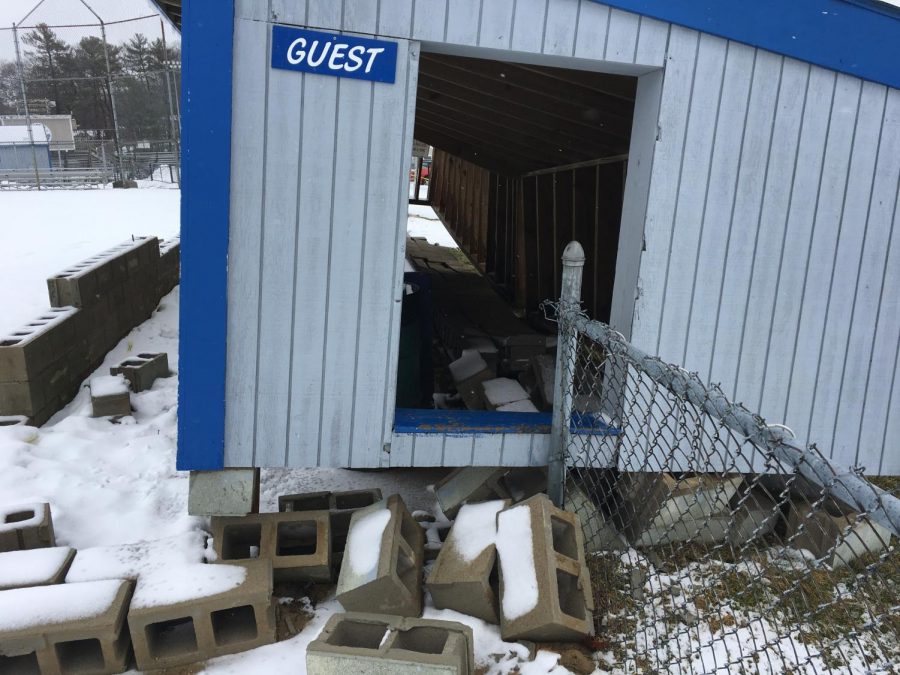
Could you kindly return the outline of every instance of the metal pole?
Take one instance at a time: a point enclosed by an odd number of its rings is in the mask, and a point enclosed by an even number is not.
[[[177,171],[178,177],[178,183],[180,186],[180,161],[179,142],[176,134],[175,121],[170,83],[168,53],[163,19],[160,18],[163,52],[163,65],[168,106],[170,134],[175,146],[175,157],[176,165],[179,167]]]
[[[559,312],[559,334],[557,346],[553,409],[548,470],[548,495],[556,506],[563,507],[565,498],[566,454],[570,438],[570,426],[574,395],[574,363],[577,346],[577,334],[568,319],[580,306],[583,271],[585,256],[582,246],[576,241],[571,241],[566,247],[562,256],[562,279]]]
[[[414,195],[414,199],[418,202],[420,195],[420,186],[422,170],[423,162],[423,157],[417,157],[416,160],[415,183]]]
[[[105,26],[102,20],[98,17],[100,24],[104,51],[105,63],[107,75],[107,83],[110,100],[114,129],[114,141],[118,162],[119,180],[125,181],[124,169],[122,163],[122,155],[119,136],[119,131],[115,98],[113,91],[112,81],[108,53],[108,49]]]
[[[22,63],[21,58],[17,30],[17,25],[13,23],[12,28],[13,32],[16,56],[17,72],[19,78],[22,94],[26,120],[27,131],[31,148],[37,190],[41,189],[40,177],[37,162],[37,155],[34,141],[31,118],[28,103]]]

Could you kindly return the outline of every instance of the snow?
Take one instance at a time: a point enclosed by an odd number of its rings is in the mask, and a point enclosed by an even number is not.
[[[48,583],[60,570],[72,550],[70,547],[53,547],[0,553],[0,589],[24,586],[30,586]]]
[[[0,211],[2,215],[3,229],[0,239],[0,334],[6,334],[29,322],[49,306],[46,279],[84,259],[93,256],[134,236],[153,235],[166,238],[178,233],[180,193],[177,189],[145,189],[111,190],[0,191]]]
[[[486,369],[487,369],[487,364],[476,349],[464,349],[459,358],[449,364],[449,369],[454,380],[457,383],[461,382]]]
[[[137,579],[159,569],[178,570],[185,568],[192,568],[203,561],[206,536],[203,532],[198,530],[156,540],[122,545],[102,546],[80,549],[66,576],[66,583],[110,579]]]
[[[451,540],[456,551],[464,561],[469,562],[474,561],[485,549],[495,544],[497,531],[496,522],[497,515],[504,507],[504,502],[500,500],[463,505],[460,509],[451,531]]]
[[[528,399],[528,394],[518,381],[508,378],[495,378],[482,383],[486,399],[495,407],[523,400]]]
[[[0,126],[0,144],[31,144],[31,139],[29,136],[27,124],[19,125]],[[34,123],[31,126],[33,140],[35,144],[45,144],[49,142],[51,134],[48,128],[44,124]],[[46,147],[41,150],[46,152]]]
[[[26,527],[30,527],[41,524],[43,517],[43,503],[32,503],[7,504],[0,506],[0,532],[17,530]],[[24,514],[29,512],[31,515],[25,518],[9,519],[15,514]],[[6,429],[1,426],[0,429]],[[18,427],[10,427],[13,429]]]
[[[535,413],[539,411],[529,399],[517,401],[511,403],[502,405],[497,407],[497,410],[503,412],[518,412]]]
[[[0,592],[0,632],[22,630],[48,624],[56,624],[98,617],[111,608],[123,582],[119,580],[106,580],[93,582],[44,586],[8,590]]]
[[[224,593],[240,586],[246,578],[247,570],[244,566],[227,564],[204,564],[200,563],[177,568],[159,568],[140,576],[131,603],[132,609],[139,609],[183,602]]]
[[[90,380],[90,392],[93,397],[103,397],[127,394],[129,390],[128,383],[124,376],[120,375],[104,375],[95,377]]]
[[[432,208],[428,206],[422,206],[410,205],[409,210],[409,215],[407,223],[407,234],[411,237],[418,237],[425,238],[431,244],[457,249],[459,247],[451,235],[444,226]]]
[[[350,566],[355,575],[364,578],[375,577],[385,530],[391,518],[391,511],[385,507],[357,517],[352,523],[348,535],[346,554],[349,559]]]
[[[515,592],[504,592],[501,599],[503,615],[510,621],[525,615],[537,606],[539,595],[537,578],[534,561],[532,543],[531,510],[526,506],[516,506],[501,512],[497,518],[497,539],[496,543],[505,589],[514,588]]]

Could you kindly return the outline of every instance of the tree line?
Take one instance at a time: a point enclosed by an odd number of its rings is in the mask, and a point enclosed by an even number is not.
[[[98,138],[113,138],[113,121],[111,97],[102,40],[95,36],[86,36],[73,45],[63,40],[47,24],[39,24],[32,30],[20,36],[26,93],[30,102],[45,99],[55,102],[54,114],[73,114],[79,128]],[[180,62],[180,49],[176,46],[164,46],[161,38],[150,40],[140,32],[119,45],[109,44],[107,49],[121,140],[164,139],[170,137],[169,110],[165,65]],[[22,111],[21,87],[15,62],[0,61],[0,114],[15,114]],[[171,97],[178,97],[180,89],[180,70],[169,68]],[[34,113],[34,105],[28,107]]]

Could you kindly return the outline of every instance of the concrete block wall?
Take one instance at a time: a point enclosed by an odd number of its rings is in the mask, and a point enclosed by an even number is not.
[[[162,248],[155,237],[134,239],[81,262],[47,279],[51,307],[34,320],[6,336],[0,337],[0,416],[24,415],[32,425],[41,425],[75,396],[85,378],[99,366],[108,352],[135,327],[149,318],[164,294],[178,283],[179,242],[170,240]]]

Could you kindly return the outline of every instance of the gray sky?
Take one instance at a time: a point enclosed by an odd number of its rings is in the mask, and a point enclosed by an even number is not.
[[[24,25],[30,26],[42,22],[51,25],[96,23],[96,19],[79,0],[44,0],[43,4],[28,18]],[[141,16],[158,14],[155,5],[149,0],[85,0],[106,23]],[[117,44],[128,39],[136,32],[142,32],[151,40],[161,36],[159,19],[154,18],[110,26],[107,27],[107,36],[110,43]],[[0,0],[0,28],[10,28],[13,23],[19,23],[40,0]],[[80,38],[86,35],[100,35],[99,27],[89,28],[53,28],[60,37],[71,44],[77,43]],[[0,30],[0,60],[14,60],[15,55],[12,30]],[[166,21],[166,39],[176,43],[180,37],[170,23]]]

